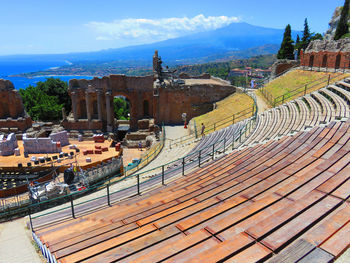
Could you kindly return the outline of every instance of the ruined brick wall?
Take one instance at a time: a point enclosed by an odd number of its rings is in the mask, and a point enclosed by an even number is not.
[[[337,41],[331,40],[318,40],[311,42],[307,49],[303,52],[302,50],[300,56],[301,62],[301,66],[311,67],[318,67],[336,69],[350,69],[350,39],[341,39]]]
[[[182,116],[181,118],[182,113],[187,113],[187,122],[194,117],[204,114],[213,109],[213,103],[222,99],[235,92],[235,88],[231,86],[211,85],[194,85],[192,86],[184,86],[177,88],[168,88],[160,90],[159,99],[159,122],[163,122],[167,124],[179,124],[183,123]]]
[[[17,130],[23,131],[30,127],[31,127],[32,122],[29,116],[25,112],[22,100],[17,90],[15,90],[13,84],[8,80],[0,79],[0,127],[1,131],[6,132],[6,129],[11,129],[16,132]]]
[[[202,84],[189,86],[183,85],[175,87],[168,86],[160,88],[158,92],[153,88],[154,76],[136,77],[121,75],[111,75],[101,78],[95,78],[91,80],[71,80],[69,83],[69,91],[72,101],[72,113],[63,123],[64,127],[69,130],[107,130],[115,127],[113,112],[113,97],[120,95],[124,96],[130,101],[131,107],[131,114],[130,127],[135,130],[137,127],[137,121],[146,117],[154,118],[156,123],[175,124],[182,123],[182,113],[186,111],[188,119],[203,114],[212,108],[212,103],[222,99],[227,96],[235,92],[235,88],[227,83],[223,83],[216,85],[211,84],[205,85]]]

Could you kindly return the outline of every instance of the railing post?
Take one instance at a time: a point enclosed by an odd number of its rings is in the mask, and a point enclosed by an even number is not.
[[[73,198],[72,195],[70,195],[71,209],[72,216],[75,220],[74,206],[73,202]]]
[[[139,196],[140,194],[140,177],[138,173],[137,175],[137,192]]]
[[[110,201],[110,197],[109,184],[107,184],[107,200],[108,206],[111,206]]]
[[[233,114],[232,123],[233,125],[235,121],[235,114]]]
[[[162,165],[162,185],[165,185],[164,170],[164,165]]]
[[[214,160],[215,144],[213,144],[212,151],[212,160]]]
[[[216,123],[214,123],[214,132],[216,129]]]
[[[30,207],[28,207],[28,214],[30,221],[30,226],[33,233],[34,231],[32,221]]]
[[[199,151],[198,162],[198,167],[200,167],[201,163],[201,150]]]
[[[274,98],[273,105],[274,108],[276,104],[276,98]]]
[[[328,77],[328,81],[327,86],[329,86],[330,80],[330,74]]]
[[[282,96],[282,105],[284,102],[284,93]]]
[[[183,163],[182,168],[182,174],[184,177],[185,173],[185,159],[183,156],[182,165]]]
[[[305,85],[304,92],[304,97],[306,95],[307,85]]]

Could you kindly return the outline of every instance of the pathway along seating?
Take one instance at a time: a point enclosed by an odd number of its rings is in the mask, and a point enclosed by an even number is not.
[[[319,125],[320,124],[324,124],[337,119],[348,118],[350,115],[349,104],[350,106],[350,79],[345,79],[345,81],[340,81],[333,85],[328,86],[312,93],[286,103],[280,106],[266,111],[258,116],[257,128],[246,141],[243,145],[249,145],[278,137]]]
[[[325,263],[337,257],[346,249],[350,242],[350,122],[333,121],[327,126],[314,128],[310,131],[303,131],[290,136],[284,136],[278,141],[272,141],[233,152],[192,172],[163,188],[129,199],[114,206],[82,217],[39,229],[35,233],[59,262],[109,262],[113,261],[134,262],[210,262],[222,261],[233,262],[255,262],[259,260],[273,262],[310,262],[314,259],[323,259]],[[276,122],[283,121],[276,118]]]

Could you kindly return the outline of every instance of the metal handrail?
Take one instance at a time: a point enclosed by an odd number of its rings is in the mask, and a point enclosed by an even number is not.
[[[292,97],[296,96],[300,94],[306,95],[308,91],[315,87],[317,85],[319,85],[323,83],[327,83],[328,86],[330,82],[330,81],[337,78],[343,74],[339,73],[338,75],[331,77],[331,75],[325,76],[318,79],[312,81],[304,85],[287,92],[285,94],[275,97],[264,87],[260,88],[259,90],[261,93],[263,95],[270,105],[274,107],[280,104],[282,104],[288,99]],[[316,82],[321,81],[318,83]]]
[[[26,207],[18,208],[14,210],[0,213],[0,218],[11,217],[11,215],[24,213],[29,215],[31,222],[32,219],[41,217],[45,215],[50,214],[66,209],[71,208],[72,212],[72,216],[74,217],[74,203],[73,201],[74,197],[80,197],[84,193],[95,190],[107,189],[107,195],[87,200],[75,205],[76,206],[85,203],[90,202],[97,199],[102,198],[107,196],[108,202],[110,205],[110,195],[115,193],[119,191],[122,191],[135,186],[135,185],[122,189],[112,193],[109,193],[109,187],[114,184],[130,178],[138,178],[137,183],[137,188],[140,189],[140,184],[144,184],[144,183],[154,179],[155,177],[148,179],[141,183],[139,179],[142,174],[148,173],[157,169],[162,168],[162,173],[157,175],[156,178],[162,177],[162,183],[164,184],[166,172],[171,172],[175,170],[167,169],[167,171],[163,168],[175,162],[179,162],[179,159],[167,163],[159,166],[149,170],[136,174],[129,175],[112,182],[113,178],[120,177],[122,174],[117,174],[111,177],[106,180],[91,186],[85,190],[78,193],[72,193],[67,195],[44,201],[38,203],[30,204]],[[62,208],[42,214],[32,218],[31,213],[35,211],[40,207],[44,207],[46,205],[54,203],[62,203],[62,201],[66,201],[69,200],[71,204]],[[227,139],[226,137],[219,141],[209,145],[202,149],[191,153],[181,158],[184,160],[190,156],[201,152],[205,149],[210,148],[214,149],[216,144],[218,146],[214,152],[217,152],[224,147],[223,152],[231,146],[229,145],[220,146],[221,142],[225,142]],[[255,125],[256,118],[254,117],[239,130],[239,137],[234,139],[235,142],[239,140],[242,144],[242,138],[246,133],[249,126],[249,130],[253,127],[252,123],[253,121]],[[199,154],[199,158],[204,159],[205,156]],[[185,162],[182,163],[183,171],[186,164]],[[233,141],[232,149],[234,149],[234,143]],[[209,152],[206,156],[211,156]],[[193,161],[201,160],[197,158]],[[176,170],[181,168],[176,168]],[[214,158],[214,155],[211,157]]]

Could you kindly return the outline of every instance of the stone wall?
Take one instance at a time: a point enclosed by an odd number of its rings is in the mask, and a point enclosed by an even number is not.
[[[23,134],[23,138],[22,139],[23,141],[24,151],[28,153],[60,153],[62,149],[61,147],[65,146],[69,144],[68,135],[66,131],[62,131],[62,132],[57,133],[53,133],[49,136],[51,137],[43,138],[27,138],[27,134]],[[57,142],[61,142],[58,145]]]
[[[49,137],[50,137],[50,139],[54,142],[60,142],[61,146],[62,147],[63,147],[70,144],[69,141],[68,135],[67,131],[60,131],[62,132],[52,133],[51,133]]]
[[[111,75],[100,78],[95,78],[91,80],[71,80],[69,83],[69,91],[72,101],[72,112],[69,116],[62,124],[68,130],[89,130],[100,129],[104,131],[112,131],[115,126],[113,108],[113,96],[123,95],[130,101],[131,107],[131,114],[130,126],[132,130],[137,130],[137,121],[149,117],[155,119],[155,123],[160,125],[164,122],[166,124],[174,124],[183,123],[181,115],[185,111],[189,119],[209,111],[207,105],[222,99],[236,91],[234,87],[226,83],[217,81],[212,85],[213,80],[208,80],[209,84],[181,85],[173,86],[169,85],[163,86],[158,89],[154,87],[154,76],[134,77],[122,75]],[[207,76],[202,76],[201,79],[207,79]]]
[[[301,61],[301,66],[312,67],[336,69],[350,69],[350,38],[345,38],[337,41],[331,40],[318,40],[312,41],[304,52],[302,50],[300,55]]]
[[[179,76],[180,79],[211,79],[211,75],[207,73],[204,73],[198,76],[192,76],[186,73],[180,73]]]
[[[271,71],[272,69],[270,78],[271,80],[275,78],[284,72],[294,67],[299,65],[299,62],[295,60],[279,59],[281,60],[277,60],[273,65],[272,64]]]
[[[8,135],[6,139],[4,139],[5,137],[4,135],[0,135],[0,156],[9,156],[14,154],[15,150],[18,146],[18,143],[16,137],[14,133],[12,133]]]
[[[5,133],[8,128],[10,133],[12,127],[14,132],[14,130],[24,131],[31,126],[32,122],[30,118],[26,113],[23,105],[22,100],[18,92],[14,88],[13,83],[7,80],[0,79],[0,130]]]

